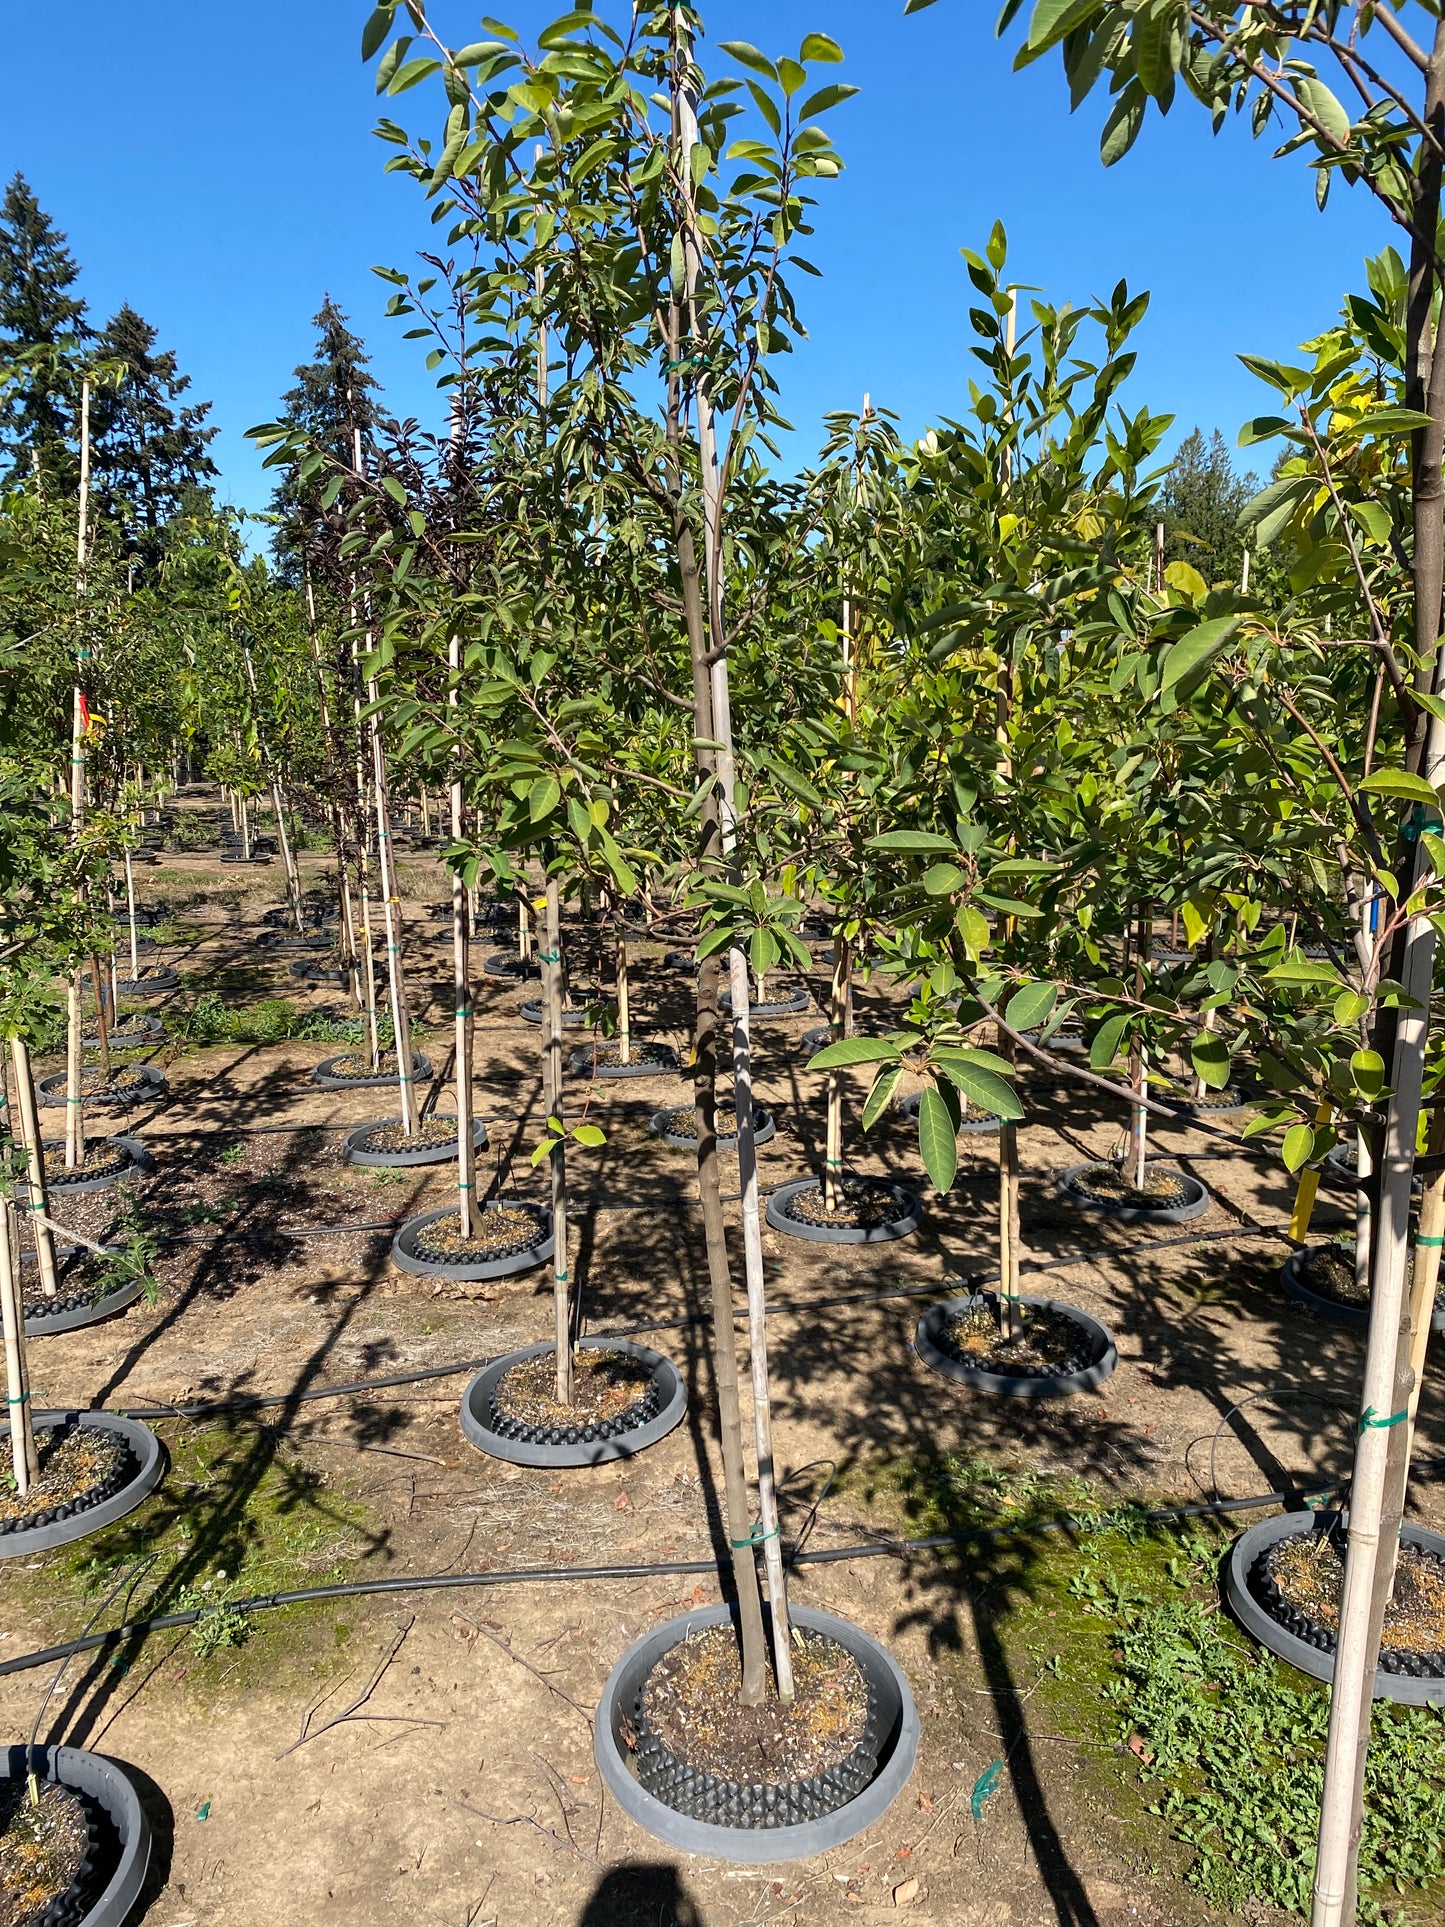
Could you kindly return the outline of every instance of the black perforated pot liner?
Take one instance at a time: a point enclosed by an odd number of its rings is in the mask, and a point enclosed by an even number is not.
[[[1077,1327],[1078,1343],[1068,1354],[1053,1364],[1034,1363],[1012,1358],[997,1362],[990,1356],[968,1351],[954,1339],[952,1320],[945,1318],[928,1334],[938,1349],[957,1362],[972,1369],[1015,1377],[1047,1379],[1066,1377],[1086,1370],[1097,1361],[1099,1347],[1095,1335],[1081,1325]]]
[[[633,1699],[630,1713],[637,1740],[634,1765],[638,1781],[654,1798],[687,1817],[737,1829],[763,1830],[792,1826],[829,1814],[853,1801],[877,1777],[882,1739],[874,1682],[868,1680],[868,1707],[864,1733],[845,1760],[808,1779],[771,1785],[738,1783],[695,1768],[671,1753],[647,1720],[644,1708],[645,1678]]]
[[[137,1475],[138,1463],[127,1442],[115,1433],[107,1433],[108,1437],[114,1438],[120,1449],[118,1458],[111,1472],[93,1488],[64,1504],[12,1518],[0,1518],[0,1539],[11,1533],[26,1532],[78,1516],[95,1508],[121,1491]],[[63,1428],[67,1432],[82,1429],[76,1425]]]
[[[1272,1576],[1271,1566],[1287,1541],[1277,1541],[1259,1554],[1251,1568],[1249,1584],[1257,1599],[1283,1628],[1321,1653],[1335,1654],[1337,1643],[1336,1634],[1288,1599]],[[1423,1653],[1380,1645],[1377,1668],[1385,1673],[1423,1679],[1445,1679],[1445,1653]],[[1415,1555],[1445,1569],[1445,1559],[1416,1547]]]
[[[658,1385],[654,1380],[636,1402],[610,1418],[574,1425],[559,1424],[542,1426],[525,1423],[508,1415],[497,1400],[500,1379],[489,1401],[488,1412],[490,1427],[500,1438],[540,1445],[581,1445],[613,1439],[634,1431],[658,1416],[661,1408]]]

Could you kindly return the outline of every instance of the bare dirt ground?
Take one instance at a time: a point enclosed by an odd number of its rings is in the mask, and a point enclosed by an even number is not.
[[[590,1717],[609,1667],[639,1630],[721,1595],[711,1574],[481,1586],[346,1599],[255,1616],[249,1640],[204,1652],[181,1630],[72,1661],[45,1712],[41,1734],[112,1753],[148,1775],[158,1840],[147,1927],[301,1927],[314,1922],[689,1927],[896,1917],[980,1927],[1184,1922],[1208,1917],[1179,1879],[1166,1829],[1144,1813],[1131,1759],[1057,1724],[1064,1701],[1046,1672],[1054,1639],[1074,1664],[1038,1550],[1018,1547],[801,1565],[795,1595],[866,1625],[906,1666],[923,1718],[921,1762],[902,1799],[868,1835],[814,1862],[745,1872],[668,1853],[604,1800],[592,1760]],[[676,1078],[568,1089],[609,1134],[602,1151],[573,1155],[578,1275],[589,1332],[641,1327],[686,1373],[689,1420],[636,1462],[553,1475],[502,1466],[465,1444],[456,1417],[465,1374],[324,1398],[326,1387],[481,1359],[551,1335],[545,1270],[483,1290],[430,1285],[392,1268],[388,1243],[399,1220],[447,1199],[448,1171],[377,1175],[343,1167],[338,1126],[388,1114],[388,1092],[322,1093],[309,1071],[337,1045],[294,1043],[155,1052],[170,1080],[162,1101],[126,1120],[155,1154],[154,1176],[56,1210],[90,1237],[143,1221],[162,1235],[159,1302],[33,1346],[42,1401],[137,1411],[267,1394],[265,1409],[157,1421],[173,1457],[168,1481],[134,1519],[65,1553],[0,1568],[0,1659],[80,1633],[126,1559],[155,1556],[128,1599],[134,1617],[164,1572],[163,1606],[341,1579],[714,1560],[722,1541],[700,1217],[690,1159],[648,1135],[650,1113],[685,1094]],[[1327,1482],[1345,1468],[1363,1336],[1298,1314],[1277,1289],[1290,1187],[1267,1153],[1197,1131],[1161,1130],[1158,1148],[1211,1187],[1209,1215],[1174,1231],[1122,1226],[1062,1202],[1056,1171],[1111,1147],[1121,1127],[1086,1088],[1025,1073],[1024,1224],[1034,1289],[1093,1311],[1118,1337],[1120,1366],[1098,1395],[1036,1408],[974,1397],[927,1371],[909,1347],[925,1291],[988,1268],[996,1191],[990,1139],[971,1139],[952,1195],[932,1197],[901,1121],[849,1142],[853,1168],[898,1176],[928,1196],[924,1230],[891,1248],[820,1247],[767,1233],[776,1442],[791,1538],[820,1496],[810,1548],[893,1541],[920,1512],[918,1470],[943,1453],[1155,1502]],[[162,953],[198,988],[341,1010],[340,992],[306,990],[254,945],[261,909],[280,901],[280,869],[235,878],[198,856],[146,874],[142,892],[190,920]],[[544,1195],[527,1158],[542,1126],[537,1031],[516,1016],[525,991],[484,977],[478,944],[477,1087],[491,1139],[483,1171],[523,1195]],[[760,1156],[766,1185],[818,1168],[822,1079],[808,1075],[796,1040],[816,1014],[759,1028],[759,1093],[781,1128]],[[424,1047],[445,1073],[451,1000],[446,925],[419,912],[444,894],[435,868],[413,860],[407,941]],[[690,979],[661,965],[661,946],[639,966],[634,1020],[681,1044]],[[54,1668],[0,1677],[5,1729],[28,1733]],[[1426,1386],[1420,1452],[1442,1451],[1439,1388]],[[969,1793],[997,1759],[1002,1789],[974,1818]],[[882,1014],[887,998],[865,986],[859,1020]]]

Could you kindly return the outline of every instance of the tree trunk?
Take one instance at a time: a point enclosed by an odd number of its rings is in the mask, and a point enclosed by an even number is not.
[[[631,1063],[631,1045],[628,948],[625,934],[619,926],[616,936],[615,987],[620,1062],[625,1065]]]
[[[470,983],[467,893],[461,872],[453,869],[451,881],[452,932],[454,972],[455,1051],[455,1093],[458,1128],[458,1190],[460,1225],[463,1241],[471,1237],[475,1195],[476,1160],[472,1140],[472,1049],[473,1027]],[[450,826],[453,844],[462,843],[465,827],[463,788],[458,767],[450,787]],[[453,634],[449,647],[450,686],[447,707],[454,713],[458,705],[461,662],[460,636]]]
[[[559,1403],[570,1407],[573,1401],[571,1314],[571,1290],[569,1278],[565,1133],[560,1131],[549,1158],[549,1169],[554,1241],[554,1308],[556,1360],[556,1394]],[[548,1115],[564,1125],[562,979],[559,881],[551,875],[546,881],[544,947],[540,955],[544,973],[542,990]]]
[[[85,1132],[83,1114],[83,1077],[84,1071],[81,977],[78,969],[71,973],[68,983],[68,1001],[65,1165],[67,1170],[77,1170],[85,1160]]]
[[[834,1068],[827,1073],[824,1190],[825,1211],[836,1212],[842,1204],[842,1072]],[[846,936],[837,936],[834,942],[834,960],[830,1004],[830,1029],[832,1041],[841,1041],[846,1034],[851,968],[851,950]]]

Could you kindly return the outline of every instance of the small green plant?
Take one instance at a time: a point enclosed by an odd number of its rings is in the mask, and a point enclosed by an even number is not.
[[[243,1143],[238,1142],[225,1148],[220,1154],[219,1161],[228,1164],[237,1164],[244,1160],[246,1153],[246,1148]]]
[[[217,1589],[216,1581],[225,1582],[227,1575],[219,1570],[215,1581],[207,1580],[197,1587],[184,1587],[177,1595],[174,1611],[199,1611],[200,1616],[190,1629],[189,1635],[192,1648],[198,1658],[205,1659],[223,1649],[240,1647],[250,1636],[254,1626],[247,1614],[232,1603],[229,1589]]]
[[[335,1015],[325,1011],[304,1012],[286,998],[266,998],[245,1006],[229,1005],[217,991],[202,991],[188,1007],[166,1013],[167,1030],[172,1036],[193,1044],[235,1043],[246,1044],[271,1044],[294,1040],[341,1043],[356,1046],[365,1042],[365,1025],[360,1018]],[[382,1048],[389,1048],[392,1040],[389,1016],[380,1025]]]

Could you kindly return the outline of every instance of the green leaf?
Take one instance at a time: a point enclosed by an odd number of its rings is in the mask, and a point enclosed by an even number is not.
[[[870,1130],[887,1109],[903,1075],[904,1067],[900,1062],[883,1067],[879,1072],[864,1104],[860,1119],[863,1130]]]
[[[1173,644],[1163,662],[1160,689],[1161,694],[1190,678],[1191,682],[1202,679],[1213,662],[1223,653],[1241,626],[1241,619],[1236,617],[1218,617],[1198,625]]]
[[[596,1125],[587,1122],[574,1127],[572,1134],[574,1141],[587,1148],[598,1148],[607,1142],[605,1131]]]
[[[1008,1122],[1018,1121],[1025,1115],[1014,1091],[1003,1078],[980,1064],[954,1053],[939,1053],[936,1060],[938,1066],[969,1103]]]
[[[745,66],[776,82],[778,78],[777,70],[773,62],[749,43],[742,41],[718,42],[721,50]]]
[[[811,62],[834,64],[844,61],[844,54],[837,42],[821,32],[810,32],[803,38],[798,57],[804,63]]]
[[[1119,1013],[1107,1020],[1093,1038],[1090,1050],[1090,1064],[1096,1070],[1107,1069],[1115,1062],[1121,1042],[1129,1026],[1131,1020],[1128,1013]]]
[[[1249,501],[1240,512],[1236,525],[1243,533],[1253,529],[1258,546],[1266,547],[1291,519],[1297,508],[1314,494],[1316,485],[1310,477],[1287,477],[1271,484]]]
[[[1107,167],[1114,165],[1128,153],[1142,128],[1146,105],[1146,93],[1137,81],[1131,81],[1124,89],[1107,119],[1101,136],[1100,149],[1102,164]]]
[[[872,850],[904,854],[954,854],[956,847],[952,839],[931,832],[902,830],[889,832],[868,839],[865,847]]]
[[[856,1037],[842,1039],[825,1046],[811,1057],[806,1068],[810,1070],[826,1070],[867,1063],[899,1062],[901,1057],[898,1047],[885,1039]]]
[[[1383,1057],[1373,1050],[1360,1050],[1351,1055],[1350,1068],[1355,1087],[1371,1103],[1382,1094],[1385,1083],[1385,1065]]]
[[[930,866],[922,880],[925,893],[935,897],[952,895],[967,882],[966,874],[954,863],[940,863]]]
[[[1266,980],[1286,986],[1295,985],[1325,984],[1333,985],[1338,983],[1338,974],[1326,964],[1315,962],[1301,956],[1293,956],[1285,959],[1265,973]]]
[[[1058,997],[1057,986],[1051,983],[1035,982],[1022,984],[1013,994],[1004,1010],[1005,1019],[1018,1031],[1027,1032],[1041,1028],[1051,1014]]]
[[[1307,1163],[1314,1150],[1315,1134],[1309,1125],[1297,1122],[1286,1132],[1282,1146],[1282,1155],[1287,1171],[1294,1173]]]
[[[808,121],[858,93],[859,89],[855,86],[838,83],[834,83],[817,90],[799,107],[797,116],[800,121]]]
[[[549,816],[561,797],[561,789],[555,779],[549,775],[540,777],[533,783],[528,793],[528,813],[532,823],[539,823]]]
[[[393,25],[397,0],[389,0],[388,4],[378,5],[367,20],[363,28],[361,43],[361,58],[365,61],[371,59],[381,46]]]
[[[1435,790],[1423,777],[1404,770],[1376,770],[1361,780],[1357,789],[1368,794],[1412,800],[1438,806],[1439,799]]]
[[[1315,77],[1298,76],[1294,83],[1296,92],[1303,106],[1326,130],[1340,146],[1348,145],[1351,129],[1350,117],[1340,102],[1327,86]]]
[[[389,475],[380,477],[380,485],[389,497],[405,507],[407,500],[407,494],[404,486],[396,477]]]
[[[1354,1027],[1369,1008],[1369,997],[1360,992],[1344,990],[1336,998],[1333,1005],[1334,1022],[1343,1027]]]
[[[955,921],[969,957],[975,960],[987,949],[992,936],[987,920],[981,912],[971,906],[961,906],[956,915]]]
[[[1214,1034],[1205,1032],[1197,1035],[1190,1045],[1191,1062],[1197,1076],[1210,1089],[1220,1090],[1227,1086],[1231,1067],[1230,1053],[1224,1043]]]
[[[958,1156],[955,1122],[939,1092],[929,1085],[920,1094],[918,1118],[919,1150],[924,1166],[937,1192],[946,1193],[951,1187],[957,1172]]]

